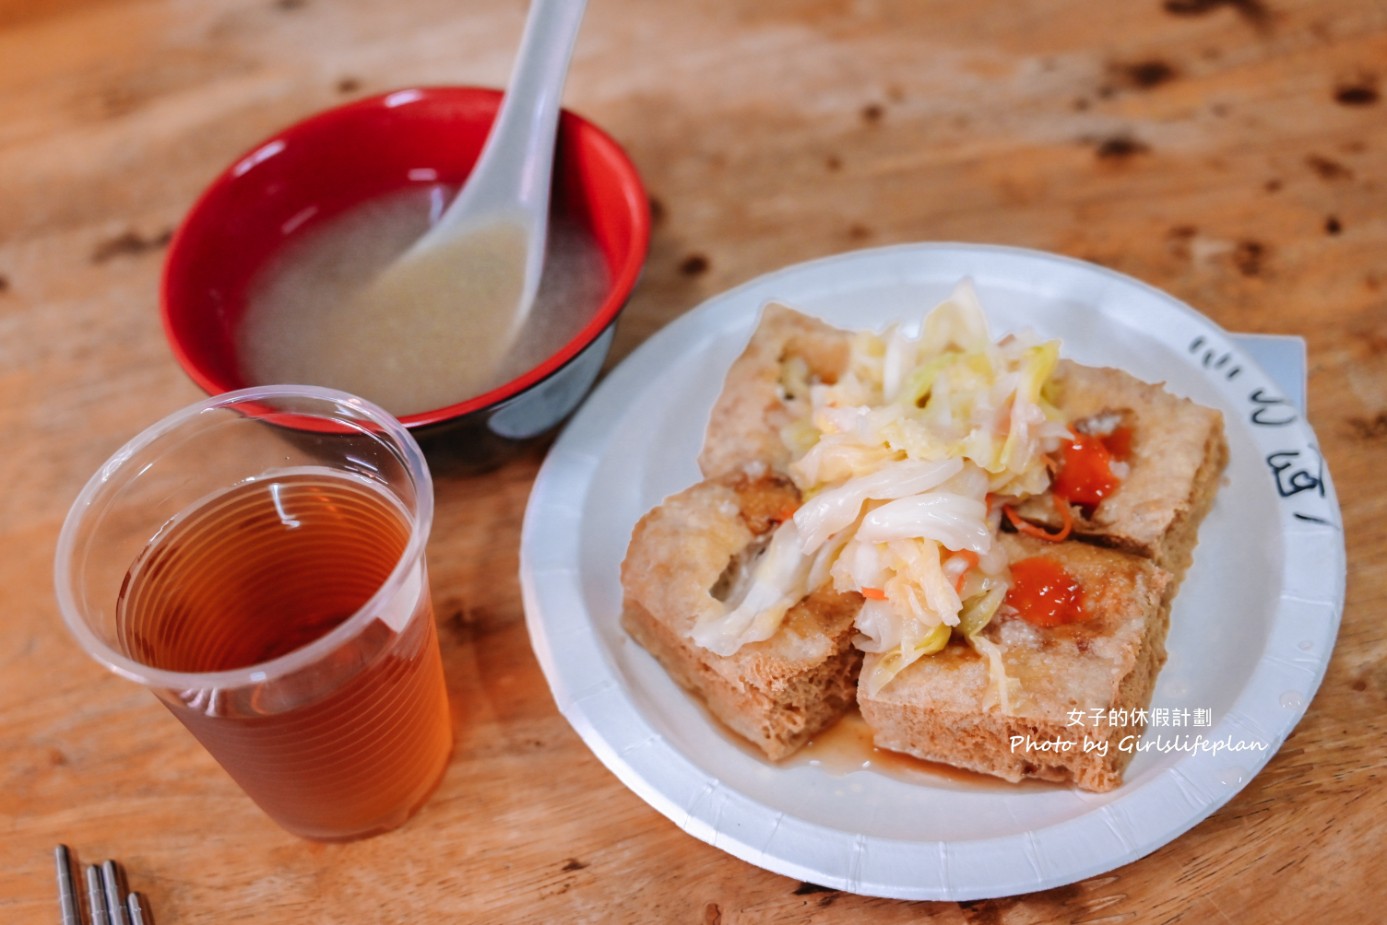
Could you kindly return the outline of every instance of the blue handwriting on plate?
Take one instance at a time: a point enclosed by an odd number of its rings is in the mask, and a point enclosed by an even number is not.
[[[1201,362],[1205,369],[1221,372],[1227,380],[1234,380],[1242,371],[1242,367],[1235,363],[1230,369],[1228,363],[1233,360],[1233,354],[1227,351],[1219,352],[1212,347],[1206,347],[1205,339],[1202,335],[1196,337],[1188,347],[1190,353],[1200,357]]]
[[[1249,396],[1249,400],[1254,406],[1250,418],[1251,422],[1256,425],[1277,427],[1292,424],[1299,420],[1298,414],[1289,400],[1279,396],[1269,394],[1259,386]]]
[[[1324,460],[1316,445],[1306,444],[1302,446],[1277,450],[1267,455],[1265,459],[1279,497],[1300,507],[1307,498],[1325,498]],[[1300,419],[1299,412],[1289,400],[1260,386],[1253,389],[1247,396],[1249,422],[1259,428],[1280,428],[1296,424]],[[1199,358],[1204,369],[1221,374],[1228,381],[1235,379],[1242,370],[1231,351],[1218,351],[1200,335],[1189,344],[1188,352]],[[1334,522],[1323,516],[1297,509],[1291,515],[1297,520],[1337,527]]]

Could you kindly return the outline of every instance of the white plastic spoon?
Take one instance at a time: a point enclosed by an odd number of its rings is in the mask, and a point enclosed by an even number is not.
[[[511,81],[479,158],[458,195],[432,227],[367,287],[353,306],[359,314],[391,315],[407,304],[410,316],[455,317],[459,327],[451,332],[458,363],[467,365],[476,384],[486,383],[521,331],[539,286],[545,251],[554,150],[562,89],[587,0],[532,0]]]

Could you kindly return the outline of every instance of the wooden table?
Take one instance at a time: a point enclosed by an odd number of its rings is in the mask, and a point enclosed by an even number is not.
[[[504,84],[526,8],[519,0],[253,0],[0,0],[0,483],[0,585],[6,602],[0,652],[0,919],[57,921],[50,849],[65,840],[86,860],[120,857],[164,924],[202,922],[1047,922],[1370,921],[1381,917],[1387,756],[1387,491],[1387,66],[1387,3],[1349,0],[1143,0],[1136,2],[922,0],[657,3],[599,0],[589,9],[564,100],[620,139],[644,173],[656,218],[647,271],[620,326],[613,361],[706,297],[783,264],[860,247],[916,240],[988,241],[1051,250],[1108,265],[1176,294],[1229,330],[1302,335],[1309,346],[1309,413],[1341,495],[1351,574],[1338,646],[1317,699],[1278,755],[1229,805],[1151,856],[1102,876],[1028,896],[971,902],[901,903],[823,890],[757,869],[689,836],[633,795],[591,755],[556,710],[525,633],[517,574],[519,522],[544,446],[481,476],[442,471],[429,561],[459,737],[452,764],[434,800],[400,832],[345,846],[304,843],[264,818],[150,696],[89,662],[61,628],[49,579],[55,537],[72,496],[106,456],[148,423],[201,396],[170,358],[155,309],[164,244],[201,186],[235,154],[285,123],[333,103],[413,83]]]

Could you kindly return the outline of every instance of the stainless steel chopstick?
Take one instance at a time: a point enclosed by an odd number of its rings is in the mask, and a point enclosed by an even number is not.
[[[107,912],[105,897],[101,874],[99,868],[94,865],[87,865],[84,870],[90,921],[91,925],[111,925]]]
[[[55,849],[55,862],[58,884],[62,925],[82,925],[76,888],[73,881],[70,849],[66,845],[60,844]]]
[[[142,895],[136,892],[131,892],[127,896],[130,925],[145,925],[144,908]]]
[[[108,859],[103,864],[101,870],[106,902],[110,925],[126,925],[126,907],[122,897],[123,891],[119,869],[114,861]]]

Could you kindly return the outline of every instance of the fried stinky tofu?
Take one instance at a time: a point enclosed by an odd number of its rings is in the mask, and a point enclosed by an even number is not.
[[[1180,579],[1191,561],[1199,524],[1211,507],[1228,455],[1221,414],[1115,369],[1089,367],[1061,360],[1053,378],[1057,391],[1056,403],[1077,430],[1109,430],[1114,426],[1126,426],[1131,433],[1125,474],[1118,488],[1091,509],[1071,504],[1072,536],[1148,557]],[[1060,518],[1048,494],[1027,500],[1016,512],[1029,521],[1058,529]]]
[[[798,394],[789,380],[834,383],[849,365],[851,333],[774,302],[764,307],[760,320],[746,347],[729,369],[724,387],[712,411],[703,448],[698,461],[701,473],[710,478],[752,466],[765,466],[782,471],[790,461],[790,451],[780,436],[782,428],[809,415],[808,395]],[[789,376],[795,365],[802,367]]]
[[[1141,714],[1149,705],[1157,674],[1166,659],[1165,641],[1174,586],[1172,575],[1144,558],[1080,542],[1054,543],[1010,533],[1001,537],[1013,562],[1032,556],[1047,556],[1059,564],[1082,588],[1085,621],[1045,628],[1034,626],[1006,607],[981,633],[999,651],[1007,676],[1019,683],[1006,712],[993,703],[998,685],[986,657],[960,639],[905,669],[872,697],[862,685],[858,703],[879,747],[1014,781],[1033,779],[1069,783],[1094,792],[1118,787],[1142,729]],[[874,656],[869,654],[863,671],[870,671]]]
[[[1142,731],[1136,712],[1147,707],[1162,663],[1171,601],[1191,556],[1199,522],[1210,507],[1227,455],[1220,415],[1121,372],[1061,361],[1055,373],[1054,402],[1076,432],[1104,434],[1120,423],[1131,435],[1117,485],[1095,505],[1070,507],[1073,541],[1054,543],[1008,532],[999,537],[1013,560],[1044,555],[1058,562],[1082,586],[1087,620],[1039,628],[1006,607],[983,630],[975,647],[956,636],[942,651],[920,658],[872,695],[857,686],[859,671],[871,669],[879,655],[863,655],[853,643],[862,596],[821,587],[794,606],[776,634],[723,657],[696,644],[690,634],[702,616],[724,612],[739,577],[746,574],[775,527],[801,499],[785,475],[792,455],[781,433],[809,415],[808,386],[836,382],[848,368],[854,334],[772,303],[734,364],[712,412],[698,464],[707,480],[668,498],[637,524],[622,570],[625,629],[729,728],[758,745],[773,759],[790,754],[857,702],[879,746],[1015,781],[1029,778],[1070,783],[1095,792],[1117,787],[1132,752],[1119,744]],[[1062,521],[1048,494],[1016,506],[1020,517],[1054,530]],[[1098,710],[1121,721],[1075,725],[1074,715],[1092,717]],[[997,664],[978,650],[999,658],[1013,684],[999,685]],[[1068,741],[1070,747],[1028,748],[1026,744]]]
[[[655,656],[680,685],[697,695],[721,722],[762,749],[771,760],[787,756],[844,714],[854,704],[862,654],[853,645],[853,622],[863,599],[855,593],[839,594],[827,583],[790,608],[781,627],[770,639],[747,644],[730,657],[719,655],[696,644],[689,634],[701,616],[722,612],[727,597],[749,569],[774,528],[800,500],[798,492],[790,481],[769,475],[758,478],[738,473],[701,482],[666,499],[637,523],[621,571],[624,599],[622,622],[629,635]]]

